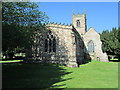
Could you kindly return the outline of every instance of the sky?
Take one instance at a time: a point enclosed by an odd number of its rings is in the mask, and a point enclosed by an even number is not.
[[[39,10],[43,12],[47,12],[46,13],[49,17],[50,19],[49,20],[50,22],[70,24],[72,23],[72,12],[74,11],[75,14],[80,13],[80,14],[84,13],[85,10],[86,12],[87,26],[87,30],[91,27],[92,27],[99,33],[100,33],[104,30],[110,30],[114,27],[118,28],[118,2],[40,2],[42,3],[37,3],[39,6]]]

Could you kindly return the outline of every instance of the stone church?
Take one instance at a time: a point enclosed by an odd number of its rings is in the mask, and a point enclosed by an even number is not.
[[[46,25],[48,31],[47,34],[43,34],[44,38],[40,38],[40,36],[35,42],[37,46],[33,46],[32,49],[32,58],[39,61],[44,62],[56,63],[63,64],[69,67],[76,67],[80,65],[81,64],[86,63],[92,60],[97,60],[107,62],[108,60],[107,54],[102,52],[102,43],[100,39],[100,35],[96,32],[94,28],[92,28],[92,27],[87,30],[86,29],[86,13],[80,14],[79,13],[77,14],[72,13],[72,24],[70,25],[66,25],[59,23],[61,24],[53,23],[48,23],[47,26]],[[38,43],[41,41],[42,41],[42,43]]]

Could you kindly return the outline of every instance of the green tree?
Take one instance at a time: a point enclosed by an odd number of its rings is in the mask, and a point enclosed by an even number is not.
[[[3,47],[3,54],[4,54],[10,58],[12,58],[15,52],[19,50],[20,51],[24,51],[31,47],[33,43],[35,34],[34,32],[38,30],[41,30],[45,28],[45,23],[47,22],[48,18],[48,17],[45,13],[38,10],[38,5],[36,3],[28,2],[6,2],[2,3],[2,31],[3,37],[2,41]]]
[[[103,52],[106,52],[110,50],[109,45],[109,31],[107,30],[105,31],[103,31],[101,35],[100,33],[102,44],[102,48]]]
[[[103,51],[107,53],[107,54],[118,55],[119,57],[120,53],[120,36],[119,38],[120,34],[120,31],[118,27],[118,29],[116,28],[112,28],[112,30],[110,31],[107,30],[102,32],[103,33],[99,36],[101,36],[102,46]]]
[[[120,26],[118,29],[118,39],[120,43]]]

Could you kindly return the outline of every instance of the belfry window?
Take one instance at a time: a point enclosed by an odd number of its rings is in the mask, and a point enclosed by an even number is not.
[[[88,52],[93,53],[94,51],[94,44],[92,40],[88,42]]]
[[[53,36],[51,31],[50,30],[45,40],[45,44],[44,51],[46,52],[50,52],[48,53],[52,52],[56,52],[56,40],[54,36],[54,34]]]
[[[77,20],[76,22],[76,26],[79,27],[80,27],[80,20]]]

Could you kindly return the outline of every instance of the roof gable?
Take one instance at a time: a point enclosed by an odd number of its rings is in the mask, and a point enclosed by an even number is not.
[[[90,28],[89,29],[85,34],[85,36],[88,35],[99,35],[97,31],[93,28],[92,27]]]

